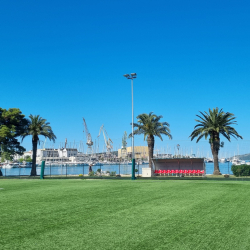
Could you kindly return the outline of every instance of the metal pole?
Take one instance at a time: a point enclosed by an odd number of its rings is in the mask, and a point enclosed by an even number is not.
[[[139,168],[140,166],[138,161],[138,175],[136,176],[139,176]]]
[[[40,179],[44,179],[44,171],[45,165],[45,161],[42,161],[41,167],[40,178]]]
[[[134,121],[134,116],[133,112],[134,114],[133,105],[133,77],[131,80],[132,94],[132,159],[134,159],[134,131],[133,127]]]
[[[134,180],[135,180],[135,163],[134,148],[134,117],[133,102],[133,75],[131,79],[132,95],[132,174],[131,179]]]

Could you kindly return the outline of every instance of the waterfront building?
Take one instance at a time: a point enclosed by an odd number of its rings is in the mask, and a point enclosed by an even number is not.
[[[73,148],[60,148],[62,149],[58,149],[59,157],[76,157],[78,152],[77,149]]]
[[[57,149],[50,148],[46,148],[44,149],[37,149],[37,162],[39,163],[44,160],[45,161],[56,161],[57,158],[58,160],[59,154]]]
[[[24,155],[20,155],[16,154],[13,156],[13,160],[15,161],[19,161],[21,158],[25,159],[25,157],[29,156],[32,160],[32,150],[29,151],[27,151],[22,154]]]
[[[37,161],[38,163],[44,160],[44,161],[53,162],[65,162],[72,161],[72,157],[76,157],[78,153],[77,150],[78,149],[70,148],[63,148],[57,149],[48,148],[44,149],[38,149],[37,152]]]
[[[148,147],[146,146],[134,146],[135,159],[144,159],[148,160]],[[132,147],[127,147],[125,150],[124,148],[118,149],[118,158],[128,158],[126,157],[131,158],[132,156]]]

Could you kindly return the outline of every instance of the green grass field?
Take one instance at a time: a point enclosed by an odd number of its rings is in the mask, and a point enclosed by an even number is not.
[[[217,181],[139,180],[134,181],[128,180],[0,180],[0,204],[1,218],[0,229],[0,249],[150,249],[250,249],[250,182]]]

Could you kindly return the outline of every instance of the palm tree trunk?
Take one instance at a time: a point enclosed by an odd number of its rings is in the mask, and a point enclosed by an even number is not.
[[[33,151],[32,162],[32,167],[30,176],[35,176],[37,175],[36,170],[36,163],[37,147],[37,140],[32,140]]]
[[[217,139],[211,142],[211,149],[214,161],[214,170],[213,175],[221,175],[219,168],[219,164],[218,157],[220,146],[220,142],[219,138],[215,138]]]
[[[152,167],[152,162],[154,147],[154,137],[153,135],[149,135],[147,138],[148,147],[149,163],[149,168],[151,168],[151,174],[153,170]]]

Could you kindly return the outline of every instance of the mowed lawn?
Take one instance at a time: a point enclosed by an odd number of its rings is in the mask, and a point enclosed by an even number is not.
[[[138,180],[134,181],[128,180],[0,180],[0,204],[0,249],[250,249],[250,182],[208,181],[177,181]]]

